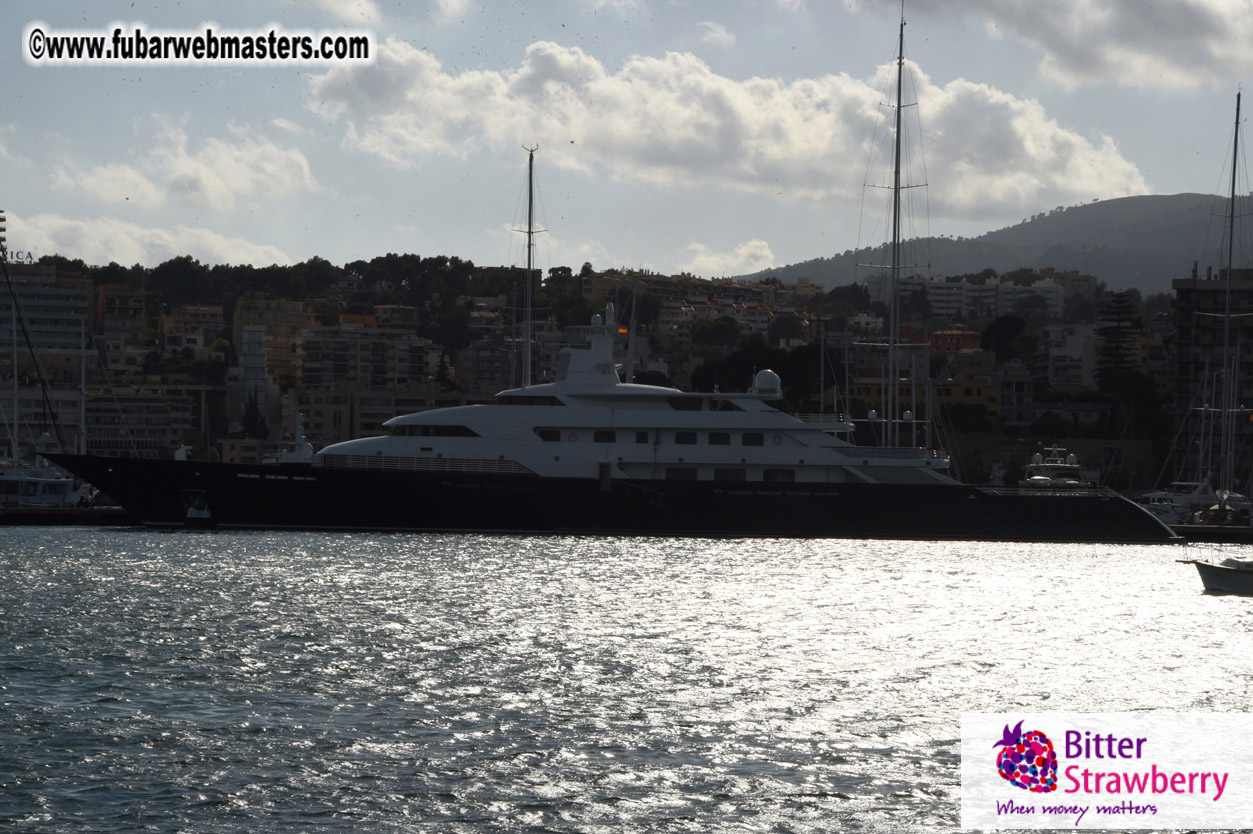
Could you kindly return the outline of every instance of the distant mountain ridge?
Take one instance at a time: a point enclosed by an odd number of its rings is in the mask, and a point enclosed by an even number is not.
[[[1171,291],[1171,279],[1188,277],[1196,261],[1203,277],[1208,265],[1218,272],[1226,199],[1199,193],[1124,197],[1060,209],[975,238],[933,238],[910,243],[915,252],[930,250],[930,276],[941,277],[976,273],[989,268],[1002,273],[1024,268],[1076,271],[1095,276],[1113,290],[1136,288],[1145,294]],[[773,277],[790,282],[804,276],[829,288],[849,284],[877,271],[856,265],[875,260],[877,246],[761,271],[741,278],[749,281]]]

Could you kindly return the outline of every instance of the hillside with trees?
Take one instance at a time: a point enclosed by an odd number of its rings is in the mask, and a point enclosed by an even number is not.
[[[1193,193],[1164,196],[1136,196],[1057,208],[1024,220],[1020,223],[973,238],[935,237],[910,242],[911,262],[929,264],[928,274],[936,276],[956,275],[990,269],[1003,273],[1022,268],[1075,271],[1098,276],[1113,290],[1136,288],[1146,294],[1169,291],[1171,279],[1188,277],[1196,263],[1202,276],[1208,266],[1218,270],[1224,229],[1222,218],[1227,209],[1224,198]],[[858,265],[883,262],[882,248],[870,247],[817,258],[740,277],[745,281],[773,277],[790,282],[804,276],[829,288],[856,282],[869,271]],[[1242,251],[1253,254],[1253,246],[1245,246]]]

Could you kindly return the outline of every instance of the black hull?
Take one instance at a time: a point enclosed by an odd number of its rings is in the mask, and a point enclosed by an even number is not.
[[[1046,542],[1163,543],[1179,540],[1172,531],[1143,508],[1111,492],[1067,491],[1060,492],[992,490],[956,485],[807,484],[683,481],[608,481],[436,472],[409,472],[325,468],[302,464],[245,465],[49,454],[55,462],[97,487],[147,526],[320,530],[579,533],[672,536],[771,536]]]

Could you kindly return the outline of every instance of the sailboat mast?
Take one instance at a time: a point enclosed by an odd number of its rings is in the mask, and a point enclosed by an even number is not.
[[[893,187],[892,214],[890,334],[888,351],[889,389],[887,396],[889,428],[888,445],[899,445],[899,424],[897,420],[898,402],[898,376],[896,350],[899,339],[900,285],[901,184],[902,118],[903,73],[904,64],[903,49],[905,21],[902,1],[902,13],[900,23],[898,45]]]
[[[534,233],[533,214],[534,210],[533,175],[534,154],[538,147],[528,148],[527,213],[526,244],[526,262],[525,317],[522,376],[522,387],[528,387],[532,381],[532,368],[531,370],[533,329],[532,279],[533,259],[533,237]]]
[[[1237,91],[1228,218],[1223,339],[1223,388],[1220,403],[1221,415],[1219,489],[1230,492],[1234,451],[1234,417],[1236,376],[1235,372],[1236,362],[1230,351],[1231,309],[1231,287],[1234,262],[1234,234],[1236,210],[1236,195],[1239,152],[1239,138],[1241,93]]]

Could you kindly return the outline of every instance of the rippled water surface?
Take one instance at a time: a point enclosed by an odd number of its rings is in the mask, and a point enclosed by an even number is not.
[[[968,711],[1082,710],[1250,711],[1253,599],[1203,595],[1194,569],[1174,560],[1208,553],[1201,548],[832,541],[178,533],[129,530],[0,528],[0,826],[12,832],[493,831],[949,831],[959,824],[958,719]]]

